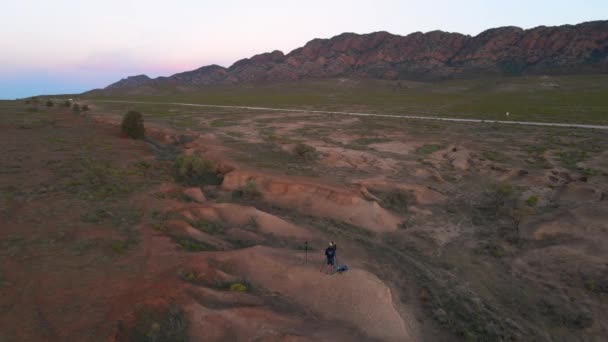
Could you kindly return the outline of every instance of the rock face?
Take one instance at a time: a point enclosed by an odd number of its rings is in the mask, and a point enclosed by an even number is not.
[[[169,86],[191,88],[220,84],[225,84],[290,81],[309,78],[356,77],[387,79],[434,80],[450,78],[464,78],[485,75],[553,74],[576,73],[608,73],[608,21],[596,21],[579,24],[554,27],[542,26],[526,30],[516,27],[503,27],[488,30],[474,37],[457,33],[434,31],[426,33],[417,32],[404,36],[394,35],[387,32],[378,32],[367,34],[344,33],[329,39],[315,39],[286,55],[279,51],[261,54],[238,61],[228,68],[212,65],[166,77],[151,79],[143,75],[130,77],[108,86],[106,90]]]

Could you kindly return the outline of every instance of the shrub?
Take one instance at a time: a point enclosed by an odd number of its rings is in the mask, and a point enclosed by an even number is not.
[[[299,143],[295,146],[294,151],[295,155],[299,157],[304,159],[309,160],[316,158],[317,154],[317,152],[315,148],[309,145],[307,145],[303,143]]]
[[[131,331],[123,331],[124,329],[119,330],[119,340],[132,341],[188,341],[188,322],[185,314],[180,308],[173,304],[168,307],[163,308],[148,306],[140,307],[134,314],[134,325]]]
[[[245,185],[240,187],[232,193],[232,197],[236,199],[243,199],[252,200],[261,197],[261,194],[257,188],[257,183],[253,180],[248,180]]]
[[[241,283],[234,283],[230,285],[230,290],[236,292],[245,292],[248,290],[247,286]]]
[[[129,137],[134,139],[138,139],[143,138],[145,133],[143,117],[140,112],[134,111],[129,111],[123,118],[121,127],[121,131]]]
[[[193,155],[181,155],[176,158],[175,166],[176,170],[176,176],[177,180],[188,185],[217,185],[221,184],[223,177],[217,171],[213,162]]]
[[[408,209],[408,203],[412,203],[412,195],[410,192],[396,191],[390,191],[392,192],[383,193],[379,194],[380,200],[380,205],[385,208],[393,211],[399,213],[406,213]]]
[[[64,107],[68,108],[72,106],[70,101],[68,100],[66,100],[63,104]]]
[[[89,111],[89,107],[86,103],[84,106],[83,104],[82,111]]]
[[[54,106],[54,102],[50,100],[49,99],[46,103],[47,108],[48,107],[52,107]]]
[[[72,107],[72,111],[76,113],[80,113],[81,109],[79,105],[80,104],[74,103]]]
[[[535,206],[537,205],[539,200],[538,196],[532,195],[527,198],[526,203],[529,206]]]

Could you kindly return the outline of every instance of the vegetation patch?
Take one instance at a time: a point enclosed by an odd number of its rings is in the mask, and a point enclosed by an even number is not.
[[[546,298],[541,298],[537,304],[538,308],[542,315],[548,319],[553,325],[575,329],[583,329],[592,325],[593,320],[589,313],[584,312],[577,308],[571,307],[565,304],[557,303],[557,301]]]
[[[189,221],[189,224],[193,227],[199,230],[213,235],[220,234],[222,233],[224,229],[224,225],[218,222],[214,222],[202,219],[202,220],[193,221]]]
[[[395,190],[393,191],[385,192],[381,192],[373,191],[372,193],[376,196],[380,198],[380,205],[385,208],[400,214],[404,214],[407,213],[408,207],[409,204],[414,202],[412,192]]]
[[[415,152],[420,155],[428,155],[437,151],[441,150],[443,147],[442,145],[434,144],[428,144],[417,148]]]
[[[241,281],[231,282],[217,281],[207,285],[215,289],[225,291],[242,292],[251,292],[252,288],[250,282],[239,280]]]
[[[246,292],[248,291],[248,287],[245,285],[241,283],[234,283],[230,285],[229,290],[235,292]]]
[[[258,189],[255,180],[248,180],[245,185],[242,186],[232,192],[232,198],[236,200],[240,199],[245,200],[254,200],[262,197],[261,193]]]
[[[67,191],[81,196],[88,199],[105,199],[117,196],[128,194],[136,188],[137,184],[132,181],[124,170],[114,166],[108,161],[96,159],[88,157],[81,157],[76,163],[70,164],[71,170],[61,170],[67,173],[66,176],[70,177],[65,186]]]
[[[139,342],[181,341],[188,341],[188,322],[185,314],[180,308],[175,305],[171,305],[167,308],[143,307],[138,309],[135,313],[135,321],[132,331],[128,333],[121,330],[121,335],[125,337],[124,340]]]
[[[526,204],[529,206],[533,207],[537,205],[539,201],[539,200],[538,196],[534,195],[530,195],[526,200]]]
[[[312,146],[302,143],[298,143],[294,148],[294,154],[299,158],[309,161],[316,159],[318,157],[318,153],[316,149]]]
[[[194,239],[190,237],[182,236],[172,236],[173,240],[183,249],[189,252],[213,251],[217,249],[214,246]]]
[[[503,153],[502,153],[498,151],[491,150],[487,150],[482,152],[482,154],[483,158],[493,162],[505,162],[509,161],[509,157]]]
[[[562,165],[567,168],[572,169],[578,169],[577,164],[584,161],[588,159],[588,155],[587,152],[578,150],[571,150],[573,151],[558,152],[557,155]]]
[[[506,256],[507,252],[503,246],[497,242],[495,241],[489,241],[481,246],[477,251],[478,252],[482,254],[486,254],[496,258],[501,258],[505,256]]]
[[[110,241],[109,246],[111,250],[115,253],[119,254],[123,254],[129,250],[131,248],[137,244],[137,240],[133,238],[128,238],[124,240],[114,240]]]
[[[175,162],[176,176],[177,181],[190,186],[217,185],[221,184],[223,180],[223,176],[218,172],[213,162],[194,155],[181,155],[177,157]]]

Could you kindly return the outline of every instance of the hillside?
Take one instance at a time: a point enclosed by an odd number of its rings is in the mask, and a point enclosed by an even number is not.
[[[526,30],[516,27],[505,27],[490,29],[474,37],[457,33],[435,31],[424,33],[418,32],[403,36],[382,32],[364,34],[344,33],[329,39],[315,39],[285,55],[281,50],[265,53],[238,61],[228,68],[212,65],[166,77],[150,78],[144,75],[128,77],[105,88],[106,93],[122,92],[139,93],[163,89],[189,90],[212,85],[224,85],[246,83],[268,83],[320,78],[351,77],[396,80],[434,80],[488,76],[535,75],[542,74],[595,74],[608,72],[608,21],[597,21],[553,27],[542,26]]]

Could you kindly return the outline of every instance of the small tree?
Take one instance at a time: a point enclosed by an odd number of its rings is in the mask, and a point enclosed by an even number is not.
[[[72,107],[72,111],[75,113],[80,113],[81,109],[79,105],[80,104],[74,103]]]
[[[46,102],[46,106],[49,107],[53,107],[54,105],[53,101],[49,100]]]
[[[122,132],[131,138],[135,139],[139,139],[144,137],[145,133],[144,123],[143,119],[142,114],[136,111],[129,111],[123,118],[121,128]]]

